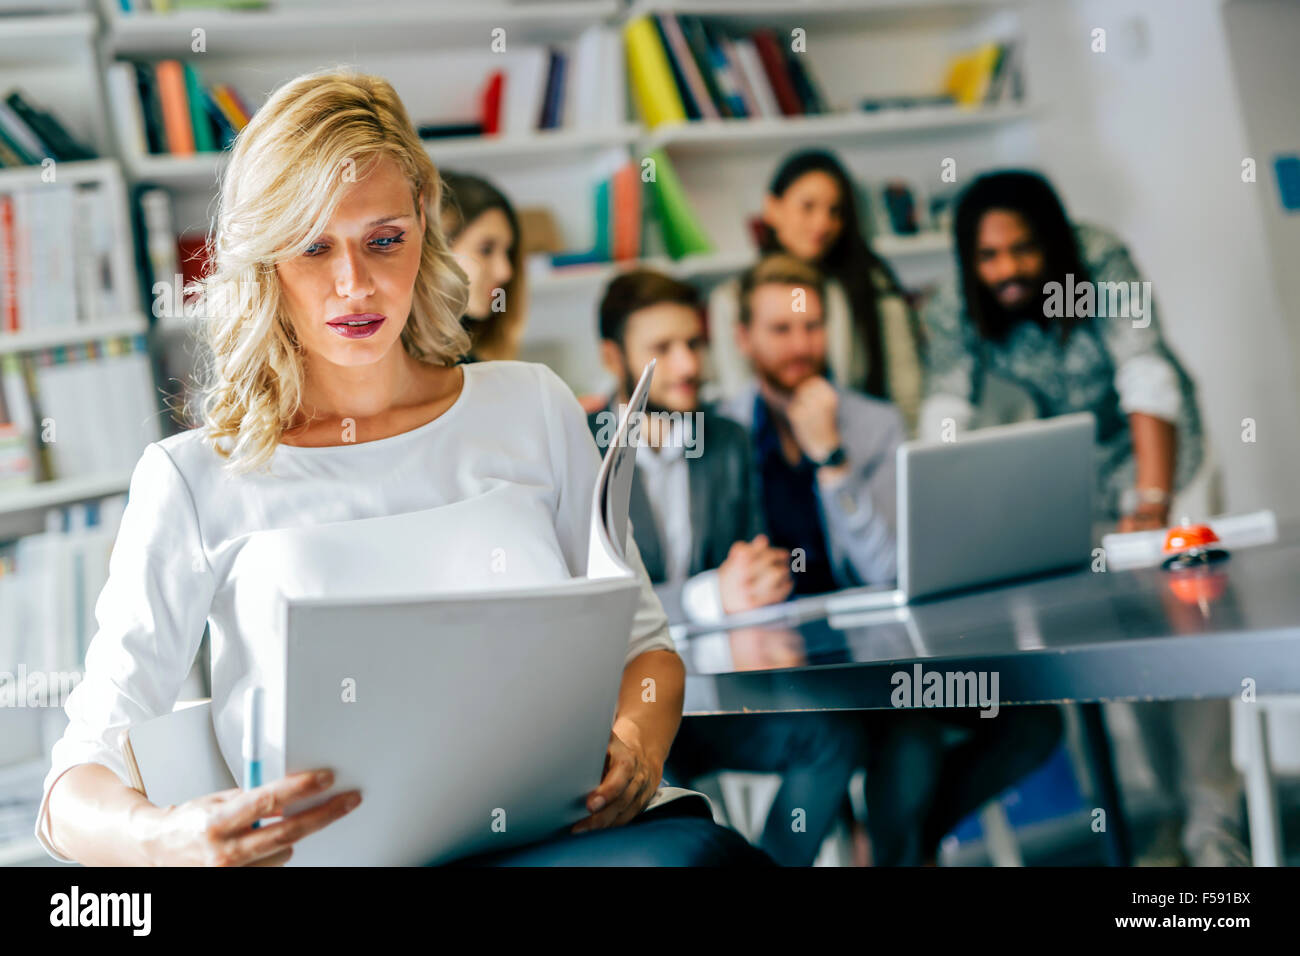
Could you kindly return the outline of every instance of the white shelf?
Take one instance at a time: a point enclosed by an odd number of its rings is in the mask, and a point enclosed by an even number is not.
[[[67,161],[57,162],[54,168],[55,182],[96,182],[108,180],[116,175],[117,169],[115,159],[95,159],[93,160]],[[45,170],[40,166],[23,166],[0,169],[0,192],[44,184]]]
[[[31,329],[12,333],[0,333],[0,354],[32,351],[37,349],[92,341],[148,332],[148,320],[143,314],[108,320],[82,323],[61,327]]]
[[[909,27],[949,28],[965,25],[993,10],[1017,6],[1026,0],[738,0],[636,0],[629,7],[625,18],[630,20],[649,13],[664,12],[713,18],[741,27],[784,27],[790,25],[814,26],[825,29],[868,24],[874,27],[905,25]]]
[[[504,28],[512,45],[554,41],[574,36],[591,23],[611,20],[622,9],[619,0],[571,0],[500,5],[478,2],[446,6],[429,4],[363,5],[322,9],[280,7],[264,11],[194,9],[165,14],[110,15],[106,45],[110,55],[141,56],[191,56],[191,30],[198,25],[206,31],[207,57],[230,51],[239,54],[317,53],[325,49],[340,51],[463,47],[478,42],[487,47],[495,28]]]
[[[966,109],[958,107],[922,107],[869,112],[865,111],[773,118],[704,120],[660,126],[649,132],[640,145],[643,152],[663,147],[677,153],[733,152],[743,149],[788,149],[811,142],[842,145],[866,139],[911,137],[944,133],[1019,121],[1029,118],[1038,110],[1033,106],[1015,105]]]
[[[0,17],[0,58],[28,60],[71,52],[84,54],[95,33],[97,25],[94,16],[88,13],[69,13],[64,14]]]
[[[752,264],[758,255],[755,249],[719,252],[690,256],[677,261],[659,257],[569,267],[548,271],[543,270],[530,275],[528,291],[540,295],[555,294],[604,285],[620,272],[635,268],[648,268],[684,279],[707,279],[736,274]],[[879,255],[888,258],[942,254],[951,251],[951,241],[947,233],[927,232],[909,236],[883,236],[872,240],[872,247]]]
[[[639,125],[627,124],[610,130],[550,130],[515,136],[479,136],[424,140],[426,150],[441,168],[474,164],[497,168],[543,161],[560,162],[575,161],[600,150],[632,144],[643,131]],[[148,182],[182,190],[215,189],[219,174],[226,164],[228,152],[184,156],[158,155],[135,156],[128,160],[128,173],[134,182]]]
[[[625,124],[610,130],[574,130],[562,129],[539,131],[527,135],[462,137],[425,140],[426,150],[439,166],[479,162],[502,164],[530,162],[541,157],[556,159],[578,158],[590,152],[614,146],[629,146],[644,132],[638,124]]]
[[[211,189],[215,193],[219,171],[224,167],[227,153],[199,153],[190,156],[154,155],[137,155],[128,157],[126,163],[127,174],[133,182],[145,181],[159,185],[185,189]]]
[[[119,494],[126,492],[130,482],[130,472],[44,481],[16,489],[0,490],[0,515],[11,515]]]

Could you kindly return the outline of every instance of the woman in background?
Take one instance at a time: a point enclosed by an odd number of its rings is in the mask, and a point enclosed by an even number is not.
[[[442,225],[453,253],[470,280],[470,295],[462,322],[471,339],[470,361],[517,358],[526,312],[521,235],[516,214],[510,202],[500,190],[482,178],[468,174],[445,171],[443,179]]]
[[[826,309],[829,375],[839,384],[897,404],[910,434],[914,432],[921,397],[922,375],[917,326],[892,270],[870,248],[861,227],[851,179],[836,158],[826,151],[812,150],[790,155],[776,171],[763,202],[760,254],[782,251],[816,265],[828,278]],[[752,375],[733,338],[738,314],[738,279],[718,285],[709,299],[709,332],[716,384],[723,398],[737,393]]]

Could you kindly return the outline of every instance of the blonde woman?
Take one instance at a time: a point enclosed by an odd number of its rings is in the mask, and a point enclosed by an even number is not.
[[[213,270],[203,283],[209,367],[196,407],[200,426],[147,447],[135,469],[83,679],[68,700],[69,726],[54,750],[36,830],[51,855],[88,864],[274,865],[288,859],[297,840],[332,823],[358,804],[356,791],[336,794],[314,809],[255,829],[253,823],[332,786],[329,771],[293,774],[259,788],[216,793],[176,806],[156,807],[129,786],[117,742],[122,729],[170,710],[208,624],[210,630],[212,703],[218,741],[229,766],[239,766],[242,691],[269,672],[265,636],[272,593],[392,595],[417,589],[535,585],[581,573],[588,531],[586,510],[599,459],[580,408],[559,378],[543,367],[515,362],[457,365],[469,342],[459,323],[467,297],[467,281],[450,256],[438,219],[440,180],[392,87],[381,79],[340,71],[300,76],[277,91],[237,139],[223,186],[213,240]],[[602,782],[589,796],[581,831],[491,859],[501,863],[711,863],[758,859],[739,836],[689,812],[693,799],[670,802],[642,813],[654,797],[680,715],[684,673],[633,542],[630,557],[643,583]],[[474,575],[498,546],[510,553],[509,574]],[[644,676],[657,681],[658,703],[642,703],[639,687]]]
[[[443,177],[442,225],[454,255],[469,277],[470,289],[462,324],[470,337],[471,349],[466,358],[470,361],[517,358],[526,314],[525,287],[519,222],[513,206],[501,191],[485,179],[464,173],[446,172]]]

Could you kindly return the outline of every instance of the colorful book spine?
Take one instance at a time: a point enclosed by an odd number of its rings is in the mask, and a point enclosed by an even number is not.
[[[169,153],[182,156],[196,153],[194,134],[186,91],[183,67],[179,60],[164,60],[155,65],[159,100],[161,104],[166,141]]]
[[[685,122],[687,118],[685,108],[673,79],[672,70],[656,29],[649,17],[640,17],[627,24],[624,30],[628,69],[634,97],[645,124],[652,128],[667,123]]]

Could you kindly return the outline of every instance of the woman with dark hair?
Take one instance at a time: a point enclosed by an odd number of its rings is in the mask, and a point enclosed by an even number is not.
[[[959,276],[956,287],[943,288],[926,308],[927,372],[921,436],[941,438],[943,420],[967,428],[981,399],[984,372],[991,372],[1028,392],[1039,418],[1089,410],[1097,417],[1097,519],[1120,522],[1122,530],[1162,527],[1169,518],[1172,494],[1187,485],[1205,458],[1194,384],[1162,338],[1148,281],[1144,283],[1121,240],[1098,227],[1071,223],[1051,184],[1038,173],[1005,170],[976,178],[959,199],[953,220]]]
[[[826,309],[829,375],[839,384],[897,404],[910,431],[914,429],[920,401],[921,367],[915,324],[898,282],[887,264],[872,251],[859,221],[854,184],[838,160],[828,152],[812,149],[789,156],[777,169],[764,196],[760,253],[785,252],[817,266],[828,278]],[[738,311],[738,286],[735,280],[720,285],[709,299],[709,321],[712,356],[717,384],[724,397],[739,392],[751,374],[734,341],[734,327]]]
[[[471,350],[466,360],[513,359],[517,357],[526,314],[525,288],[520,228],[513,206],[502,192],[486,180],[469,174],[445,171],[442,223],[453,253],[470,280],[470,296],[462,322],[471,339]]]

